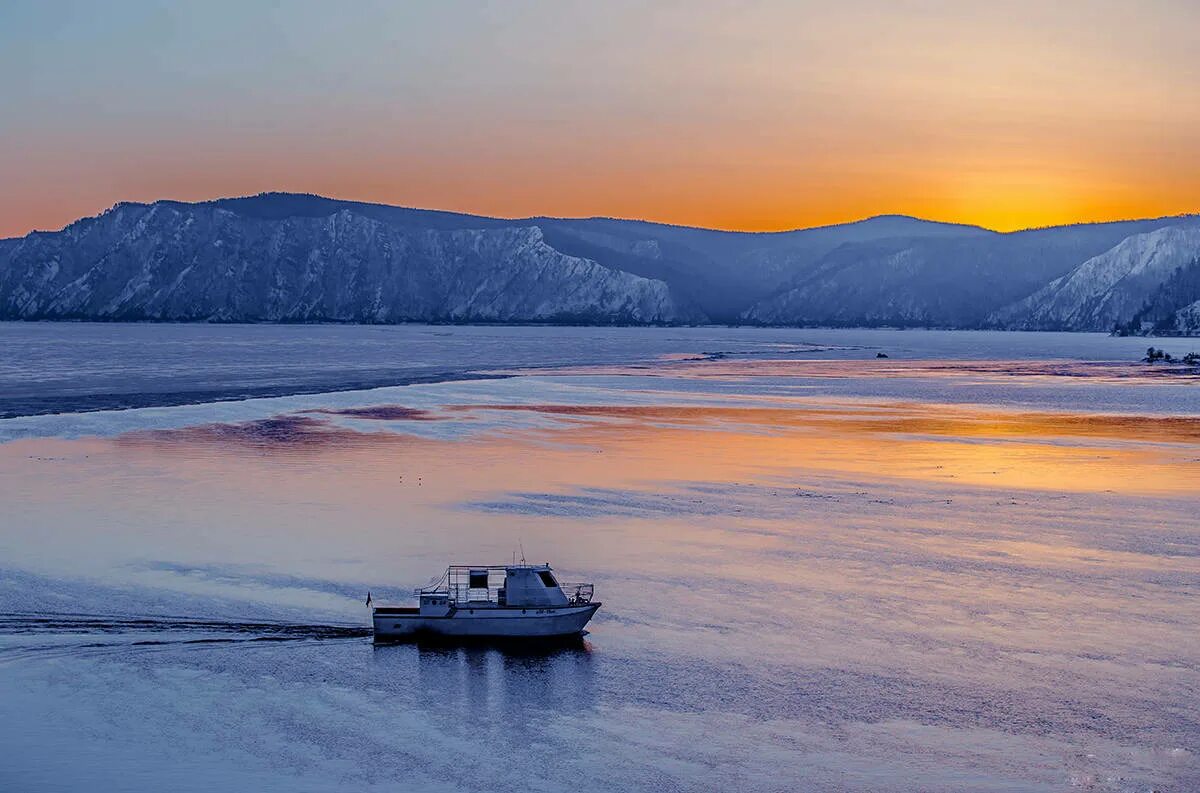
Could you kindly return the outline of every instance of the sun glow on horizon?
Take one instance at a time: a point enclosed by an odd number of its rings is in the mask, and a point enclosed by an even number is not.
[[[999,230],[1181,214],[1200,211],[1200,62],[1195,57],[1200,8],[1159,1],[1131,7],[1111,1],[1037,2],[890,5],[862,0],[837,5],[764,1],[745,8],[703,2],[684,5],[525,3],[493,8],[455,2],[426,6],[367,2],[342,15],[317,2],[296,1],[285,8],[239,4],[236,27],[222,3],[177,7],[135,2],[108,9],[81,3],[65,14],[31,2],[0,7],[0,89],[8,110],[0,121],[0,237],[59,227],[121,201],[194,200],[281,191],[498,216],[610,216],[733,230],[784,231],[896,213]]]

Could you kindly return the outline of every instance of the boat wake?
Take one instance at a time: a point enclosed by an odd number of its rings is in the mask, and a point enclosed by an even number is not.
[[[77,656],[140,649],[183,647],[190,645],[225,645],[241,643],[324,641],[360,639],[371,636],[370,627],[344,624],[304,624],[280,622],[245,622],[181,618],[177,617],[51,613],[0,613],[0,663],[36,657]]]

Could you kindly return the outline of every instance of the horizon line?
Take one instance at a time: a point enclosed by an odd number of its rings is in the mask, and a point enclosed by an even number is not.
[[[977,224],[951,220],[943,220],[896,212],[883,212],[831,223],[775,229],[748,229],[713,227],[640,218],[605,215],[555,215],[545,214],[508,216],[485,214],[455,209],[447,209],[370,201],[309,192],[297,192],[281,190],[269,190],[251,194],[224,196],[195,200],[189,200],[163,197],[148,201],[120,200],[92,215],[83,215],[56,229],[31,229],[20,236],[0,237],[0,241],[23,239],[32,234],[56,234],[83,220],[97,219],[122,206],[149,206],[166,203],[196,206],[227,201],[248,200],[271,196],[287,196],[312,198],[343,203],[471,217],[494,221],[583,220],[603,220],[647,224],[672,228],[732,234],[769,235],[821,230],[853,225],[879,219],[892,218],[911,220],[924,223],[972,229],[998,235],[1006,235],[1069,227],[1200,217],[1200,210],[1153,216],[1111,218],[1102,220],[1085,220],[1026,227],[1004,231]]]

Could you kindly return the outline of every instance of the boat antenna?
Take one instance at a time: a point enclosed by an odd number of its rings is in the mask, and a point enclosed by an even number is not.
[[[521,561],[523,565],[527,564],[524,553],[523,548],[523,544],[519,538],[519,544],[521,552]]]

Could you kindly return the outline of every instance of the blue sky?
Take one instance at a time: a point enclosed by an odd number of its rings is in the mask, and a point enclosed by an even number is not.
[[[0,7],[0,235],[54,227],[122,200],[195,199],[279,189],[504,215],[608,214],[737,228],[785,228],[897,211],[1001,227],[1195,210],[1200,174],[1200,5],[1188,3],[1035,2],[647,3],[508,2],[498,3],[31,2],[10,0]]]

